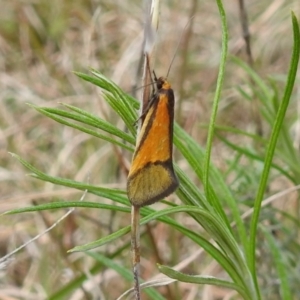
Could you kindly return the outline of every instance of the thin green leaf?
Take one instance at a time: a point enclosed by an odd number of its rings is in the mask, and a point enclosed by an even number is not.
[[[126,192],[122,190],[104,188],[83,183],[63,178],[55,177],[50,176],[40,171],[35,168],[30,164],[17,155],[12,153],[10,154],[17,159],[22,164],[31,171],[34,173],[29,175],[39,179],[45,181],[53,183],[59,185],[71,187],[80,190],[88,190],[88,192],[92,193],[101,197],[113,200],[117,202],[125,205],[129,205],[129,202],[126,196]]]
[[[137,100],[133,98],[129,95],[122,91],[117,85],[107,78],[102,74],[97,71],[92,69],[92,74],[95,76],[90,76],[82,73],[76,72],[74,73],[79,77],[96,85],[102,88],[103,92],[104,98],[117,114],[122,118],[130,132],[134,135],[136,131],[133,125],[137,117],[135,109],[139,107],[139,104]]]
[[[115,240],[116,240],[122,236],[126,235],[127,234],[131,231],[131,226],[127,226],[111,234],[100,239],[84,245],[74,247],[68,251],[69,253],[76,252],[82,252],[100,247]]]
[[[116,263],[115,262],[114,260],[107,257],[99,253],[87,252],[88,255],[92,257],[99,262],[109,268],[114,270],[119,274],[126,280],[130,282],[134,281],[133,280],[133,276],[132,272],[127,269],[129,268],[126,268]],[[165,300],[165,299],[159,292],[152,288],[148,288],[143,291],[147,294],[147,295],[153,299],[161,300]]]
[[[209,184],[210,160],[212,147],[212,143],[214,134],[214,127],[216,122],[216,118],[218,109],[218,105],[220,100],[223,82],[224,80],[226,59],[227,55],[228,47],[228,33],[226,15],[223,5],[221,0],[216,0],[222,24],[222,44],[221,57],[218,76],[216,89],[213,104],[210,120],[207,140],[206,147],[206,153],[204,163],[204,167],[203,182],[205,193],[207,198],[210,199],[209,195],[211,191],[209,188]]]
[[[249,284],[249,277],[244,269],[245,265],[245,262],[241,262],[241,254],[238,247],[231,241],[235,241],[226,233],[226,228],[222,228],[222,224],[215,220],[213,216],[204,210],[196,207],[186,206],[180,206],[178,207],[174,207],[151,213],[152,214],[147,213],[146,216],[141,219],[140,224],[143,225],[155,219],[170,225],[174,228],[181,232],[203,248],[224,268],[235,282],[244,286],[247,290],[251,285],[251,281]],[[209,231],[214,236],[218,243],[223,245],[223,247],[229,251],[224,254],[205,239],[193,231],[186,228],[167,216],[166,215],[180,212],[186,212],[200,214],[206,227]],[[130,226],[127,226],[110,235],[91,243],[73,248],[69,252],[89,250],[103,245],[112,241],[130,232]],[[142,209],[140,214],[145,215],[145,211]],[[230,255],[233,259],[229,259]]]
[[[251,221],[249,250],[247,251],[250,269],[252,274],[255,281],[256,286],[257,294],[259,294],[259,289],[257,281],[255,262],[255,253],[256,243],[257,229],[261,205],[267,185],[268,177],[272,165],[272,161],[275,151],[276,145],[280,131],[293,89],[298,67],[299,60],[300,46],[300,42],[299,25],[297,20],[294,14],[292,13],[293,32],[294,42],[293,50],[287,82],[285,89],[284,95],[279,107],[274,124],[271,135],[269,144],[266,153],[265,163],[256,198],[254,204],[254,210]]]
[[[276,241],[266,228],[262,227],[261,227],[266,237],[269,244],[269,248],[271,251],[275,264],[279,278],[281,297],[282,299],[286,300],[290,300],[294,299],[292,296],[291,292],[291,288],[289,284],[289,281],[286,267],[283,260],[282,256],[282,252],[278,245],[277,245]]]
[[[188,162],[197,175],[200,180],[204,180],[202,171],[201,167],[201,163],[204,157],[204,152],[194,140],[176,124],[175,125],[174,144],[175,144],[177,149],[178,149]],[[200,201],[200,204],[208,210],[214,212],[212,211],[217,211],[227,224],[229,229],[230,227],[229,222],[223,208],[222,208],[221,204],[212,188],[209,182],[210,196],[211,201],[208,201],[207,198],[199,194],[199,189],[193,184],[189,178],[187,178],[183,172],[181,176],[186,180],[184,182],[190,187],[186,191],[189,189],[194,195],[198,195],[198,197],[191,197],[187,203],[195,203],[195,201]],[[183,185],[183,183],[180,184]]]
[[[224,182],[223,177],[217,169],[211,163],[210,170],[211,178],[209,184],[210,191],[210,196],[216,198],[209,203],[199,190],[191,180],[186,177],[185,173],[176,169],[180,179],[181,184],[177,195],[181,190],[180,197],[186,204],[201,205],[210,211],[217,211],[226,224],[228,229],[231,230],[230,223],[221,204],[216,194],[216,188],[218,188],[218,192],[230,207],[232,211],[238,230],[239,236],[245,248],[247,244],[247,239],[246,230],[239,210],[237,201],[233,197],[226,183]],[[197,158],[204,159],[204,151],[185,131],[175,124],[175,129],[174,142],[176,146],[189,163],[190,165],[198,176],[200,180],[203,179],[203,173],[201,169],[201,165],[197,160]],[[217,203],[213,208],[211,203]],[[185,141],[187,147],[182,141]]]
[[[129,213],[132,211],[129,207],[125,207],[113,205],[104,204],[96,202],[89,202],[85,201],[81,202],[55,202],[49,203],[33,206],[21,208],[10,210],[1,215],[15,214],[27,212],[33,212],[47,210],[77,207],[84,208],[105,209],[107,209],[105,210],[124,212]]]
[[[116,141],[115,139],[99,133],[97,131],[66,121],[65,118],[72,119],[94,127],[99,128],[103,130],[108,129],[103,127],[101,128],[99,127],[99,123],[97,124],[94,122],[90,122],[90,120],[82,116],[61,110],[50,108],[37,107],[30,104],[31,106],[44,115],[62,124],[79,130],[101,139],[109,142],[130,151],[134,151],[132,147],[128,146],[123,142]],[[108,133],[112,134],[119,137],[132,144],[134,144],[134,140],[132,137],[120,130],[115,127],[112,130],[112,125]],[[58,117],[63,116],[64,118]]]
[[[122,130],[118,129],[117,127],[106,121],[100,118],[96,117],[96,116],[78,108],[68,104],[60,103],[64,106],[76,112],[77,113],[86,117],[90,120],[93,121],[93,126],[102,130],[115,136],[117,136],[134,145],[135,144],[135,140],[133,137]]]
[[[237,57],[231,57],[231,60],[244,69],[254,82],[259,88],[262,92],[263,97],[262,95],[260,98],[263,99],[271,99],[272,97],[272,93],[270,88],[266,85],[264,80],[246,63],[241,59]],[[268,107],[268,103],[265,101],[264,103],[266,107]],[[271,109],[269,108],[268,108],[269,110]]]
[[[89,279],[88,275],[86,273],[82,274],[81,274],[73,279],[71,279],[71,281],[67,283],[61,288],[57,291],[53,292],[49,297],[46,298],[49,300],[61,300],[70,299],[69,294],[73,292],[74,292],[75,289],[80,287],[87,279]],[[130,244],[131,243],[127,242],[112,253],[108,253],[107,252],[106,257],[113,259],[113,258],[117,258],[124,250],[128,251],[129,246],[130,248]],[[103,264],[95,262],[97,263],[89,270],[89,274],[96,275],[100,273],[103,268]]]
[[[220,140],[222,140],[226,145],[239,153],[240,153],[246,156],[247,157],[252,159],[263,163],[264,161],[265,160],[261,157],[252,152],[245,148],[240,147],[235,144],[232,143],[228,140],[217,134],[216,134]],[[281,167],[278,165],[272,162],[271,167],[277,170],[283,175],[296,184],[295,180],[296,179],[292,176]]]
[[[167,276],[173,279],[175,279],[181,282],[184,282],[198,284],[207,284],[235,290],[244,298],[242,299],[247,299],[252,300],[244,289],[244,288],[234,283],[211,276],[189,275],[179,272],[169,267],[157,264],[160,271],[161,272]]]
[[[241,135],[244,137],[248,137],[252,139],[252,140],[263,144],[264,145],[268,144],[267,143],[267,140],[258,135],[247,132],[238,128],[235,128],[227,126],[220,126],[216,125],[215,128],[216,130],[217,128],[217,132],[219,131],[223,131],[236,134]]]

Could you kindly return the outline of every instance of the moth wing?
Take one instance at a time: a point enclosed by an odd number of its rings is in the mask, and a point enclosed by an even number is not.
[[[133,177],[128,179],[127,190],[129,199],[134,206],[142,206],[149,205],[159,200],[160,200],[174,192],[178,186],[178,180],[174,172],[171,162],[163,162],[165,163],[150,164],[144,168],[139,170]]]

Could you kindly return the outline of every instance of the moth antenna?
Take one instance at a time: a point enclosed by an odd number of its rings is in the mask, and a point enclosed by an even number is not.
[[[158,80],[156,74],[154,70],[153,69],[153,73],[155,82]]]
[[[168,76],[170,72],[172,66],[177,53],[179,47],[182,40],[183,34],[185,31],[187,27],[191,22],[194,17],[194,16],[190,18],[182,31],[178,42],[173,56],[169,67],[168,70],[166,77],[167,79],[168,77]]]

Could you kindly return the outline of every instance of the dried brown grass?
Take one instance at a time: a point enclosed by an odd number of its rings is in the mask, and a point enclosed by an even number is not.
[[[86,181],[96,185],[118,184],[121,188],[125,186],[124,176],[118,177],[117,163],[111,146],[77,131],[60,125],[39,114],[25,103],[28,102],[43,106],[59,106],[58,102],[65,102],[104,117],[122,128],[122,124],[103,102],[97,89],[77,78],[71,71],[85,70],[90,66],[100,70],[127,91],[131,88],[141,50],[143,23],[143,12],[140,2],[134,1],[101,2],[53,1],[8,1],[1,5],[0,20],[0,188],[1,212],[11,209],[61,199],[65,201],[80,199],[79,192],[45,183],[26,176],[26,170],[7,153],[15,152],[40,169],[52,175]],[[45,236],[18,254],[2,273],[0,299],[46,299],[47,295],[63,285],[80,272],[86,272],[93,262],[81,253],[66,255],[66,251],[73,246],[94,240],[116,228],[129,224],[129,220],[102,213],[80,210],[66,221],[51,234]],[[217,8],[213,1],[201,1],[198,7],[186,57],[182,57],[180,48],[169,78],[174,88],[182,84],[184,97],[181,108],[181,124],[202,144],[205,140],[205,130],[199,129],[199,124],[207,124],[219,64],[221,31]],[[298,1],[253,1],[247,6],[252,37],[252,49],[257,71],[261,74],[286,74],[292,40],[291,35],[290,9],[299,10]],[[162,3],[156,60],[156,74],[165,74],[178,41],[178,32],[182,31],[188,21],[192,2],[180,1],[176,3]],[[0,244],[1,256],[43,230],[64,212],[48,212],[1,217]],[[242,102],[233,87],[243,84],[247,76],[229,65],[227,72],[219,119],[226,124],[240,128],[247,128],[251,122],[248,104]],[[245,57],[237,4],[232,0],[224,4],[228,15],[231,54]],[[99,279],[107,299],[115,299],[128,285],[119,283],[119,277],[113,272]],[[163,259],[171,263],[183,259],[186,251],[173,252],[165,243],[169,236],[170,243],[178,236],[167,228],[163,228],[157,238],[158,248],[168,249],[172,255]],[[155,273],[155,259],[148,253],[142,265],[147,269],[148,276]],[[194,287],[186,286],[186,299],[199,299]],[[214,298],[215,291],[208,291],[208,286],[204,293],[206,299],[226,298],[223,292]],[[182,70],[184,61],[186,77],[182,83],[178,82],[178,75]],[[217,156],[231,154],[221,150],[216,149]],[[87,296],[75,296],[71,299],[83,299]],[[128,255],[124,255],[124,264],[127,264]],[[89,201],[98,199],[88,196]],[[106,246],[113,249],[116,245]],[[187,241],[178,241],[182,245]]]

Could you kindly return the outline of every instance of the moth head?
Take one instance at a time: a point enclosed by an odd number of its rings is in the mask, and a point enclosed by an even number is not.
[[[156,81],[156,85],[158,90],[163,89],[170,89],[171,87],[171,86],[168,81],[167,81],[165,77],[159,77]]]

